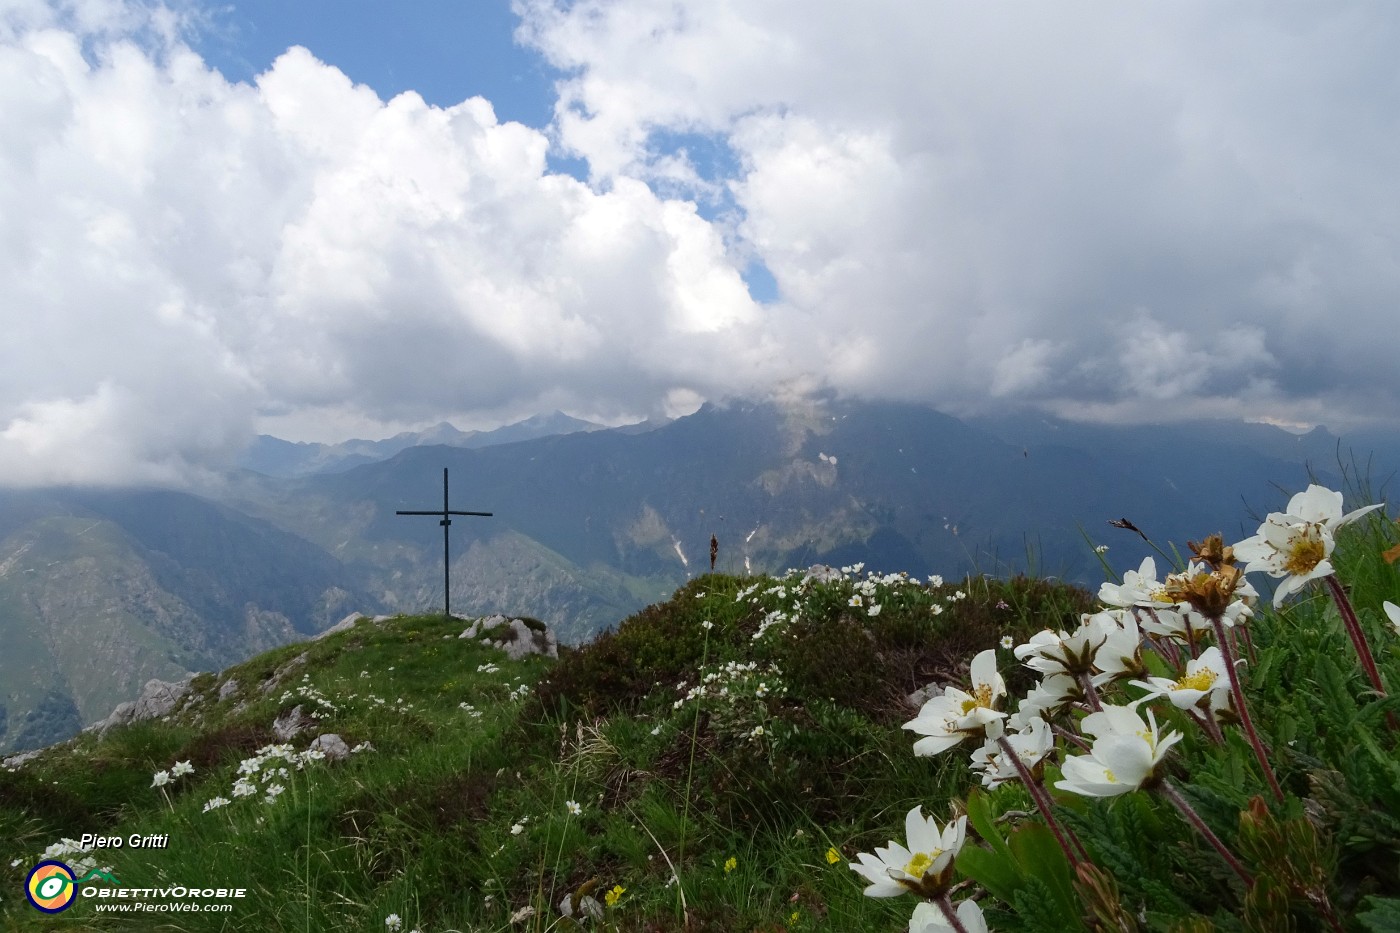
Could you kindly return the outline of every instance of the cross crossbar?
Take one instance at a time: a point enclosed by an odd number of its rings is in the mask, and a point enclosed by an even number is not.
[[[491,517],[493,512],[453,510],[449,508],[449,491],[448,468],[443,468],[443,506],[441,510],[398,510],[395,515],[423,515],[442,516],[439,524],[443,527],[444,541],[444,619],[450,618],[450,568],[449,545],[449,529],[452,523],[450,515]]]

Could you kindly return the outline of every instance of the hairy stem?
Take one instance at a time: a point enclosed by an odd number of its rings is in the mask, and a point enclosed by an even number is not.
[[[951,928],[957,933],[969,933],[966,927],[961,921],[953,907],[950,899],[946,893],[937,898],[937,902],[946,920]]]
[[[1015,767],[1020,778],[1034,799],[1046,822],[1066,856],[1072,867],[1077,867],[1081,860],[1085,862],[1089,861],[1088,855],[1082,844],[1072,832],[1063,828],[1053,815],[1053,804],[1043,786],[1034,777],[1004,735],[997,738],[997,743],[1003,754],[1009,758]],[[1069,842],[1073,842],[1073,852]]]
[[[1163,780],[1156,785],[1155,789],[1178,809],[1184,817],[1222,857],[1247,887],[1252,887],[1254,883],[1253,877],[1200,817],[1189,803],[1169,781]]]
[[[1266,779],[1277,801],[1281,803],[1285,798],[1268,758],[1267,752],[1254,727],[1243,693],[1235,663],[1234,653],[1230,645],[1222,620],[1217,617],[1212,619],[1218,647],[1221,652],[1223,662],[1229,677],[1233,700],[1242,725],[1264,773]]]

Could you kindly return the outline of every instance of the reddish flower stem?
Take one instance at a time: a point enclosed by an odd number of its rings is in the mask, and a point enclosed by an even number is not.
[[[1176,807],[1183,816],[1221,856],[1248,888],[1253,886],[1254,880],[1252,876],[1194,810],[1189,803],[1171,783],[1164,779],[1155,786],[1156,790]]]
[[[998,745],[1002,751],[1013,763],[1021,780],[1035,801],[1049,827],[1073,868],[1077,868],[1080,861],[1089,862],[1089,857],[1082,844],[1072,832],[1062,827],[1052,813],[1053,804],[1043,786],[1034,777],[1004,735],[997,738]],[[1078,852],[1078,858],[1071,848],[1069,840],[1072,840],[1074,849]]]
[[[1267,752],[1254,727],[1243,693],[1235,663],[1234,653],[1231,647],[1222,620],[1214,617],[1211,621],[1215,629],[1216,640],[1229,678],[1233,700],[1242,725],[1253,748],[1272,792],[1278,802],[1283,803],[1284,795],[1268,759]]]
[[[936,902],[939,906],[950,927],[957,933],[968,933],[967,929],[958,916],[952,905],[951,900],[946,893],[939,896]]]
[[[1329,575],[1324,578],[1360,660],[1363,668],[1371,682],[1376,693],[1383,698],[1387,696],[1381,677],[1358,619],[1343,588],[1334,575]],[[1388,727],[1393,731],[1400,729],[1400,723],[1393,712],[1387,712]]]

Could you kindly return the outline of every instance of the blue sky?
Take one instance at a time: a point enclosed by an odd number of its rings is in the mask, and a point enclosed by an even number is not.
[[[443,421],[481,429],[554,409],[609,423],[688,412],[707,399],[797,397],[816,392],[924,402],[956,415],[1026,407],[1081,420],[1146,422],[1215,416],[1334,428],[1397,420],[1400,380],[1391,340],[1400,290],[1400,101],[1392,50],[1400,45],[1400,8],[1391,3],[1156,3],[1019,5],[828,0],[526,0],[468,3],[191,0],[0,0],[0,288],[7,339],[0,347],[0,486],[74,482],[191,482],[223,468],[258,431],[306,441],[382,436]]]
[[[499,118],[541,128],[551,121],[555,98],[553,84],[558,75],[537,52],[523,48],[513,40],[519,20],[505,0],[459,0],[452,2],[361,0],[228,0],[207,10],[208,23],[195,34],[195,48],[228,78],[247,82],[266,69],[290,46],[301,44],[323,61],[338,67],[357,82],[367,84],[385,99],[413,90],[431,104],[445,108],[477,95],[491,101]]]

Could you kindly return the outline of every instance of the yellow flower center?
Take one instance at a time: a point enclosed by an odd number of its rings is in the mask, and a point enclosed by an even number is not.
[[[993,709],[993,694],[991,686],[986,684],[977,684],[970,698],[962,703],[961,711],[965,715],[970,713],[977,707]]]
[[[937,848],[933,853],[915,853],[904,869],[907,875],[917,878],[922,878],[943,851]]]
[[[1208,691],[1214,683],[1217,675],[1211,670],[1207,668],[1201,668],[1194,673],[1185,676],[1174,684],[1175,689],[1182,690],[1193,690]]]
[[[1117,779],[1114,773],[1111,769],[1105,769],[1105,779],[1110,783],[1118,783]]]
[[[1303,575],[1312,571],[1325,557],[1325,547],[1320,537],[1314,537],[1307,532],[1294,539],[1289,549],[1284,567],[1289,574]]]

